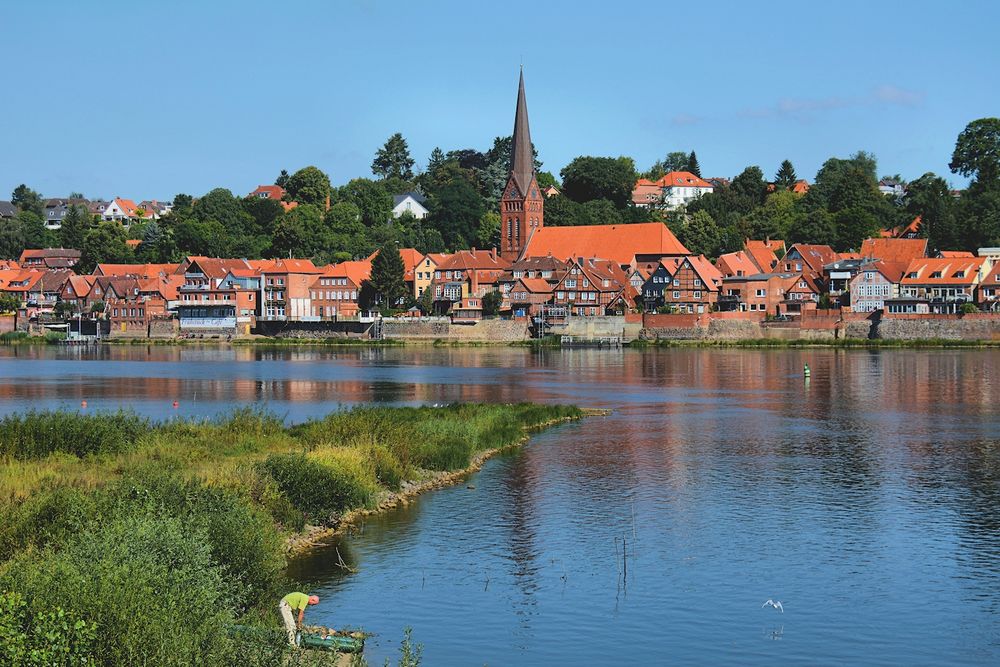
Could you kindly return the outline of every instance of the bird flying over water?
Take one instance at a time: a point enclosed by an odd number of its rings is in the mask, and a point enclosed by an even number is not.
[[[772,599],[768,599],[762,606],[761,608],[768,606],[770,606],[778,610],[783,614],[783,607],[781,601],[773,601]]]

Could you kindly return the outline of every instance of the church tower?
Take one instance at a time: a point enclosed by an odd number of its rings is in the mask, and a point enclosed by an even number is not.
[[[532,233],[543,226],[543,197],[539,190],[534,171],[533,147],[530,136],[522,69],[519,85],[511,152],[511,171],[500,202],[501,228],[501,256],[510,261],[516,261],[523,251]]]

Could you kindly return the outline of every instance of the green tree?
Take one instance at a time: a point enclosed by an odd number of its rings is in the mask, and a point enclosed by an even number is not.
[[[297,171],[290,176],[285,186],[287,200],[312,205],[324,210],[331,191],[329,177],[315,166],[308,166]]]
[[[369,227],[387,223],[392,214],[393,202],[391,193],[387,191],[383,183],[363,178],[358,178],[352,180],[337,190],[335,200],[353,203],[359,210],[362,222]]]
[[[227,188],[215,188],[196,201],[193,207],[193,214],[202,221],[214,220],[222,224],[229,234],[233,236],[256,233],[253,217],[243,209],[242,202],[233,195]]]
[[[132,260],[132,252],[126,243],[127,234],[124,228],[120,223],[112,221],[104,221],[87,231],[84,237],[81,259],[79,265],[80,273],[90,273],[98,263],[126,263]]]
[[[62,222],[59,234],[61,247],[78,249],[82,248],[83,239],[86,233],[93,225],[93,217],[85,206],[78,205],[71,205],[68,210]]]
[[[948,185],[944,179],[929,171],[909,184],[903,200],[903,205],[908,217],[921,216],[920,233],[927,239],[931,250],[955,249],[965,246],[965,239],[957,226],[955,198],[951,194]]]
[[[837,231],[834,216],[826,210],[817,209],[808,213],[798,225],[789,230],[788,239],[791,243],[807,243],[829,245],[834,246],[837,242]]]
[[[39,249],[53,246],[57,244],[57,240],[56,235],[53,231],[46,228],[43,218],[31,210],[23,210],[18,213],[17,218],[21,226],[21,231],[24,242],[24,248]]]
[[[18,298],[11,294],[3,292],[0,292],[0,314],[8,314],[16,311],[20,306],[21,302]]]
[[[716,223],[706,211],[697,211],[682,229],[682,241],[692,254],[703,254],[709,257],[717,257],[721,246],[721,233]]]
[[[595,199],[607,199],[620,209],[626,208],[631,201],[631,194],[636,181],[635,165],[631,158],[623,157],[615,158],[582,156],[574,159],[560,172],[563,184],[562,194],[576,201],[582,203]]]
[[[397,247],[391,244],[382,245],[372,263],[371,275],[369,281],[376,295],[376,302],[390,309],[396,308],[403,303],[408,293],[405,282],[405,265]]]
[[[695,151],[691,151],[688,158],[685,170],[691,173],[700,178],[701,174],[700,167]]]
[[[11,197],[11,203],[17,207],[20,211],[31,211],[42,219],[44,216],[44,203],[40,194],[24,184],[19,184],[13,191]]]
[[[377,151],[371,167],[373,173],[383,178],[393,177],[405,180],[413,179],[413,169],[415,162],[410,154],[407,143],[402,134],[397,132],[388,139],[382,148]]]
[[[328,250],[330,241],[320,208],[309,204],[303,204],[285,213],[275,228],[270,253],[275,257],[311,258]]]
[[[494,317],[499,313],[503,298],[502,293],[498,290],[493,290],[485,294],[482,299],[482,312],[485,317]]]
[[[804,214],[799,210],[798,201],[801,197],[783,188],[767,196],[763,206],[753,209],[746,218],[748,233],[748,237],[755,239],[786,239],[788,232],[802,220]]]
[[[285,188],[290,177],[286,169],[282,169],[279,175],[275,180],[274,184],[282,188]]]
[[[846,250],[851,249],[855,250],[859,249],[863,240],[877,235],[880,228],[879,220],[866,207],[856,207],[840,210],[835,216],[835,221],[837,232],[837,241],[834,245],[839,248]]]
[[[499,214],[493,211],[488,210],[483,215],[480,220],[475,239],[476,246],[480,248],[495,248],[500,246],[500,238],[501,218]]]
[[[797,175],[791,162],[787,159],[782,161],[781,165],[775,175],[774,182],[776,188],[789,190],[793,187],[797,180]]]
[[[656,180],[670,172],[687,170],[689,163],[690,154],[683,151],[675,151],[667,154],[665,158],[653,164],[652,167],[643,174],[644,177],[651,180]]]
[[[445,156],[440,147],[435,147],[432,151],[429,157],[426,170],[427,173],[431,173],[442,165],[445,161]]]
[[[8,259],[17,260],[25,247],[25,243],[23,231],[21,223],[17,218],[12,219],[0,219],[0,259]]]
[[[189,218],[177,222],[173,227],[174,239],[181,252],[186,255],[197,255],[211,257],[230,257],[230,243],[231,237],[222,223],[215,220],[202,221],[196,218]]]
[[[447,247],[451,249],[469,248],[470,240],[475,239],[480,221],[485,211],[483,200],[473,186],[465,179],[457,178],[444,187],[430,201],[429,223],[439,231]]]
[[[536,174],[536,180],[540,189],[544,189],[552,186],[559,188],[560,186],[556,178],[551,172],[545,171],[541,171]]]
[[[995,181],[982,181],[977,179],[969,187],[958,202],[958,216],[960,233],[964,238],[963,247],[968,250],[975,250],[981,247],[995,247],[1000,245],[1000,184]]]
[[[1000,180],[1000,118],[983,118],[970,122],[959,135],[949,166],[952,172],[973,178],[982,183]]]

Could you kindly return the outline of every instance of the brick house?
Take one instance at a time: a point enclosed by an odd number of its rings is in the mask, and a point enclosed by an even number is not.
[[[679,261],[673,273],[669,284],[662,292],[663,305],[669,306],[680,312],[693,313],[703,313],[711,311],[717,302],[722,285],[723,277],[721,272],[708,260],[703,256],[688,256]]]
[[[432,287],[434,291],[434,301],[439,312],[447,312],[454,303],[473,297],[482,297],[487,292],[497,289],[497,284],[502,275],[510,268],[511,262],[498,255],[495,249],[489,251],[473,249],[458,251],[441,262],[435,269]]]
[[[973,258],[930,258],[911,260],[901,281],[899,304],[890,303],[890,312],[915,312],[897,309],[905,300],[912,303],[919,311],[921,304],[925,304],[929,313],[957,313],[965,303],[975,303],[978,285],[989,275],[992,265],[988,258],[982,257]]]
[[[900,283],[907,267],[907,263],[876,260],[862,264],[859,271],[850,281],[850,307],[853,312],[872,312],[885,310],[887,301],[900,297]]]
[[[624,271],[615,261],[577,258],[573,262],[569,270],[560,282],[554,288],[553,306],[569,315],[584,316],[597,316],[604,315],[608,306],[629,286],[628,278]]]
[[[344,262],[324,267],[323,272],[314,280],[309,289],[310,297],[310,317],[319,320],[341,320],[361,317],[361,295],[364,283],[371,275],[371,262],[366,260]]]
[[[540,314],[543,306],[552,300],[554,292],[554,286],[548,281],[541,278],[531,278],[523,277],[517,279],[511,286],[507,294],[508,309],[514,317],[533,317]]]

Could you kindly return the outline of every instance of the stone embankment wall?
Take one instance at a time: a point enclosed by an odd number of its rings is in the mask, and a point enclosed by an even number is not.
[[[344,338],[366,338],[370,336],[371,323],[353,322],[290,322],[260,321],[254,330],[256,334],[275,338],[312,340]]]
[[[646,340],[696,340],[719,341],[772,339],[821,341],[851,339],[912,340],[933,340],[1000,341],[1000,314],[980,313],[956,315],[881,315],[831,311],[805,315],[800,319],[786,322],[764,321],[755,313],[714,313],[702,315],[645,315],[639,338]]]
[[[934,339],[976,341],[993,341],[1000,340],[1000,315],[981,313],[975,313],[956,316],[914,315],[892,315],[883,317],[875,326],[875,337],[887,340],[911,340]]]
[[[528,320],[483,320],[470,325],[452,324],[446,318],[425,320],[387,319],[382,321],[382,330],[384,338],[391,339],[457,342],[514,342],[529,339]]]

